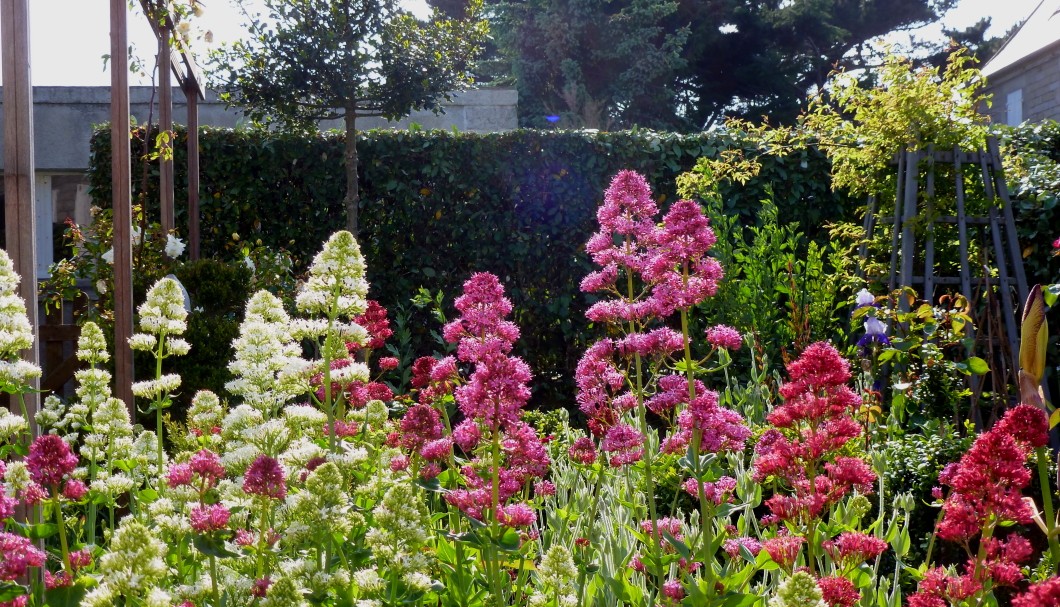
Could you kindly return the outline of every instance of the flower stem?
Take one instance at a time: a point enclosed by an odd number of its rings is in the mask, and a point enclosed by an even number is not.
[[[73,572],[70,559],[68,543],[65,528],[65,522],[62,513],[58,486],[52,485],[52,501],[54,508],[56,521],[58,529],[63,562],[65,570],[72,576]]]
[[[1050,560],[1051,570],[1054,574],[1060,561],[1060,546],[1056,534],[1056,520],[1049,478],[1049,456],[1045,446],[1036,447],[1036,456],[1043,500],[1043,511],[1047,533],[1050,552]]]
[[[210,562],[212,594],[214,606],[219,607],[221,605],[218,587],[218,577],[216,561],[216,557],[212,555],[209,558]]]

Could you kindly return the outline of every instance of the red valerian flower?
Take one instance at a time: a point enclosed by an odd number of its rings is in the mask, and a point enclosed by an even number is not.
[[[44,487],[60,486],[65,478],[77,467],[78,458],[63,439],[56,435],[49,434],[37,437],[31,445],[25,462],[33,481]]]
[[[1031,585],[1026,592],[1013,598],[1012,603],[1012,607],[1060,607],[1060,577],[1052,577],[1041,582]],[[1060,240],[1059,238],[1056,245],[1060,246]]]
[[[246,493],[279,500],[284,499],[286,495],[285,474],[281,465],[274,459],[266,455],[260,455],[249,467],[244,477],[243,489]]]
[[[823,600],[831,607],[853,607],[862,597],[852,582],[848,578],[837,576],[830,576],[818,579],[817,584],[822,593]]]

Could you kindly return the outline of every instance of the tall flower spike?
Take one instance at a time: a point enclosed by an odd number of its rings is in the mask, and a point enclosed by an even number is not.
[[[39,367],[21,359],[19,351],[32,347],[34,340],[33,331],[27,316],[25,302],[16,292],[20,282],[20,277],[14,270],[12,261],[5,251],[0,250],[0,389],[9,392],[21,392],[28,388],[31,381],[42,374]]]
[[[78,341],[78,349],[76,355],[80,361],[94,365],[102,364],[108,361],[110,357],[108,352],[106,339],[102,331],[96,323],[89,321],[82,326],[80,335]]]
[[[353,235],[347,231],[339,231],[332,235],[310,266],[309,277],[302,290],[296,297],[296,304],[299,310],[305,313],[322,315],[330,318],[347,317],[351,318],[366,311],[368,284],[365,278],[366,267],[357,242]]]
[[[140,328],[143,333],[153,335],[157,337],[182,335],[186,329],[187,310],[184,305],[184,294],[179,284],[171,278],[166,277],[161,279],[152,286],[147,293],[145,301],[138,310],[140,317]]]
[[[235,379],[226,384],[226,389],[256,409],[275,413],[280,407],[296,395],[307,391],[308,387],[301,373],[288,373],[292,369],[299,369],[301,349],[289,331],[290,320],[278,298],[265,290],[255,293],[247,305],[246,317],[240,328],[240,335],[233,343],[235,357],[228,367]]]

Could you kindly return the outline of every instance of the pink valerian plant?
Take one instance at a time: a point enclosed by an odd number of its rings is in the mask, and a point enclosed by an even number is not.
[[[706,254],[716,241],[716,237],[709,227],[709,220],[704,214],[699,204],[689,200],[677,200],[663,218],[662,228],[656,233],[654,249],[644,273],[646,279],[652,283],[652,293],[656,315],[663,317],[668,316],[679,310],[687,310],[717,293],[718,284],[723,275],[721,265]]]
[[[264,454],[258,456],[246,471],[242,487],[245,492],[252,495],[258,495],[270,499],[283,500],[286,496],[286,486],[284,470],[277,460]]]
[[[1053,577],[1030,586],[1025,593],[1015,597],[1012,602],[1012,607],[1060,607],[1060,577]],[[1060,248],[1060,238],[1054,245]]]
[[[706,329],[706,341],[714,347],[729,350],[739,350],[743,343],[743,339],[741,335],[735,328],[725,325],[717,325]]]
[[[779,389],[786,402],[771,412],[767,418],[774,428],[764,433],[757,444],[752,476],[758,483],[772,477],[784,484],[792,493],[788,494],[778,492],[765,502],[772,513],[763,520],[768,523],[787,521],[809,524],[820,517],[826,508],[836,503],[855,488],[862,494],[872,493],[876,475],[863,459],[838,455],[839,450],[852,439],[861,435],[861,427],[851,416],[852,411],[861,401],[845,383],[851,378],[849,364],[831,344],[819,342],[809,346],[796,361],[787,366],[791,380]],[[811,475],[808,470],[818,472]]]
[[[190,514],[190,522],[192,529],[199,533],[208,533],[222,530],[226,528],[231,514],[230,510],[221,504],[213,504],[211,505],[198,505],[193,508]]]
[[[29,567],[43,567],[46,559],[45,553],[36,547],[30,539],[7,532],[0,532],[0,581],[10,582],[15,581],[25,576]]]
[[[844,577],[836,576],[828,576],[817,579],[817,585],[822,594],[822,598],[829,607],[853,607],[861,600],[861,595],[857,590],[853,582]]]
[[[1029,561],[1033,553],[1030,543],[1017,533],[1010,533],[1002,540],[994,536],[995,531],[1011,523],[1029,524],[1035,516],[1032,507],[1023,499],[1022,492],[1032,478],[1025,464],[1032,451],[1047,444],[1048,423],[1044,411],[1031,405],[1021,404],[1011,410],[990,430],[980,435],[958,463],[945,467],[939,481],[952,489],[942,505],[942,517],[936,529],[938,538],[962,544],[969,554],[963,575],[958,576],[940,568],[931,571],[918,587],[918,592],[910,597],[910,607],[934,607],[955,600],[960,600],[1004,586],[1013,587],[1025,579],[1020,567]],[[970,544],[976,537],[980,538],[978,551],[972,554]]]
[[[375,350],[383,347],[386,341],[393,333],[387,315],[387,310],[377,300],[368,300],[366,308],[364,313],[355,317],[354,322],[365,328],[369,336],[369,340],[363,347],[368,349]],[[346,345],[352,352],[360,350],[362,346],[352,342]]]
[[[410,408],[401,424],[400,440],[404,448],[431,462],[424,469],[428,475],[437,475],[440,470],[439,462],[449,459],[453,444],[472,457],[470,462],[461,469],[464,487],[447,492],[445,500],[470,517],[485,522],[489,515],[503,526],[526,527],[537,519],[529,505],[509,502],[547,474],[549,459],[546,449],[533,428],[521,420],[523,408],[529,399],[530,369],[522,359],[509,355],[519,334],[518,326],[506,319],[513,309],[497,277],[488,273],[476,273],[464,285],[464,291],[454,304],[461,315],[443,328],[444,339],[457,344],[457,356],[435,361],[420,359],[413,365],[413,385],[420,389],[420,404]],[[451,436],[445,436],[433,399],[451,391],[465,419],[453,428]],[[461,386],[456,360],[473,366],[472,372]],[[432,398],[425,401],[425,392]]]
[[[1043,411],[1030,405],[1020,405],[1009,411],[990,431],[979,436],[968,451],[957,464],[948,466],[940,476],[940,483],[953,488],[943,505],[943,517],[936,532],[940,538],[965,544],[988,527],[1006,522],[1029,523],[1034,519],[1032,509],[1022,498],[1022,491],[1030,482],[1031,474],[1025,465],[1032,449],[1047,444],[1047,421]]]

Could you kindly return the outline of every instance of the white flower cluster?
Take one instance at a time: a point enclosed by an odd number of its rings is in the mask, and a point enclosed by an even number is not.
[[[365,277],[366,266],[355,238],[349,231],[338,231],[330,238],[315,258],[309,270],[309,277],[296,299],[297,306],[300,311],[310,314],[317,314],[332,319],[355,316],[366,311],[368,284]]]
[[[150,399],[154,399],[174,391],[181,385],[181,377],[177,374],[165,374],[155,379],[136,382],[132,383],[132,391],[135,396]]]
[[[226,389],[233,394],[242,398],[245,403],[264,412],[274,413],[292,398],[307,391],[309,386],[300,363],[301,349],[290,332],[290,320],[279,299],[266,291],[259,291],[251,299],[247,307],[246,317],[240,328],[240,335],[233,343],[236,358],[228,366],[235,379],[226,384]]]
[[[79,360],[94,366],[108,361],[110,357],[108,352],[106,339],[102,331],[96,323],[89,321],[82,326],[78,342],[78,348],[76,355]]]
[[[104,580],[84,598],[81,604],[85,607],[101,607],[113,605],[117,597],[146,597],[144,605],[159,605],[170,606],[171,598],[157,586],[167,575],[167,567],[165,561],[166,545],[155,536],[152,531],[134,518],[130,517],[123,520],[111,539],[108,552],[99,558],[99,568]]]
[[[184,306],[184,297],[183,290],[177,282],[171,278],[165,277],[156,282],[147,293],[145,302],[138,308],[140,320],[140,328],[142,332],[159,336],[182,335],[186,329],[187,312]]]
[[[555,595],[559,598],[557,607],[574,607],[577,603],[575,583],[578,573],[571,552],[563,544],[554,544],[543,556],[537,568],[538,577],[543,587],[539,587],[529,600],[529,605],[533,607],[545,606]]]
[[[24,300],[16,294],[21,279],[14,270],[12,261],[5,251],[0,250],[0,386],[6,386],[9,391],[23,391],[29,388],[32,380],[41,375],[40,367],[20,359],[19,351],[32,347],[34,340],[33,331],[28,319]]]
[[[0,444],[12,442],[29,429],[26,420],[21,416],[10,413],[6,407],[0,407]]]

